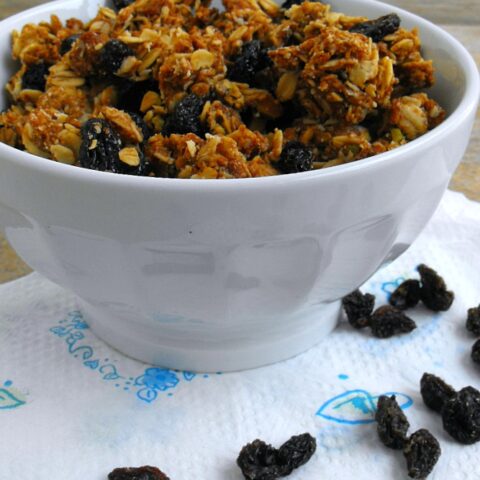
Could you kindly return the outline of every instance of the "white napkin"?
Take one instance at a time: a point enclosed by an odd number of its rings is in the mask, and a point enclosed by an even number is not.
[[[36,274],[0,287],[0,480],[105,480],[109,471],[118,466],[157,465],[174,480],[239,480],[243,478],[234,460],[244,444],[259,437],[277,447],[294,434],[309,432],[317,438],[318,450],[311,461],[289,477],[293,480],[406,479],[406,468],[402,453],[385,448],[378,440],[372,415],[377,395],[395,391],[411,423],[410,434],[421,427],[429,428],[441,443],[443,453],[430,479],[477,479],[480,444],[468,447],[457,444],[442,430],[440,417],[423,406],[419,393],[419,379],[425,370],[439,375],[458,388],[468,385],[479,387],[480,371],[468,358],[474,339],[464,328],[466,309],[480,303],[480,206],[453,192],[447,192],[437,213],[413,247],[399,259],[376,275],[362,288],[377,295],[377,305],[387,302],[387,294],[404,278],[416,277],[415,265],[423,262],[437,269],[457,295],[453,306],[447,313],[435,314],[419,307],[409,312],[419,326],[413,333],[386,340],[375,339],[366,332],[353,331],[345,322],[313,349],[289,361],[247,372],[203,375],[154,368],[121,355],[93,335],[78,312],[74,296]]]

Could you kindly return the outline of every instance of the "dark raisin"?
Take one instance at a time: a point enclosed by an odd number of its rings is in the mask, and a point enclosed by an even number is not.
[[[299,118],[303,117],[307,115],[305,109],[299,103],[294,100],[291,100],[283,103],[283,114],[279,117],[275,119],[269,119],[266,121],[265,132],[272,132],[276,129],[284,130],[292,126],[295,120]],[[243,122],[246,123],[248,126],[248,122]],[[242,115],[242,121],[243,119],[243,113]]]
[[[377,432],[382,443],[386,446],[393,449],[403,449],[407,433],[409,427],[409,423],[405,415],[399,406],[394,395],[390,397],[383,395],[378,398],[377,409],[375,415],[375,419],[377,423]]]
[[[115,83],[118,94],[117,108],[127,111],[140,112],[141,103],[145,94],[149,91],[158,92],[158,83],[151,79],[139,82],[135,82],[130,80],[118,77]]]
[[[370,316],[373,311],[375,300],[375,296],[368,293],[362,294],[359,289],[342,298],[342,304],[348,320],[351,326],[358,329],[368,326],[370,322]]]
[[[286,0],[283,4],[282,2],[281,8],[285,9],[285,10],[289,9],[294,5],[299,5],[303,3],[305,1],[314,2],[321,1],[319,0]]]
[[[129,115],[134,121],[142,133],[143,137],[143,142],[141,143],[145,143],[152,134],[151,131],[144,120],[144,118],[139,114],[135,112],[127,112]]]
[[[176,167],[175,163],[169,163],[161,161],[153,157],[149,166],[157,177],[170,178],[176,178],[178,174],[178,170]]]
[[[169,135],[174,133],[181,134],[193,133],[199,136],[203,136],[205,132],[204,126],[200,120],[200,115],[206,102],[206,98],[197,96],[193,94],[189,94],[181,99],[176,105],[173,112],[168,116],[163,129],[164,135]]]
[[[431,310],[436,311],[445,311],[449,309],[453,302],[454,298],[454,294],[452,291],[448,291],[444,280],[436,271],[425,265],[422,264],[417,267],[417,269],[421,277],[421,299],[425,306]]]
[[[61,44],[59,48],[60,55],[64,55],[70,51],[76,41],[80,36],[80,34],[74,34],[64,39]]]
[[[444,428],[454,439],[463,444],[472,444],[480,441],[480,392],[474,388],[469,386],[462,389],[453,397],[446,402],[442,411],[442,419]]]
[[[293,470],[298,468],[308,462],[315,452],[316,448],[316,439],[307,433],[296,436],[293,436],[278,449],[278,461],[282,469],[282,476],[289,475]]]
[[[407,440],[404,447],[403,452],[407,462],[408,475],[411,478],[420,480],[425,478],[431,473],[441,454],[441,449],[438,441],[427,429],[420,429],[411,435]]]
[[[115,8],[117,11],[122,9],[132,4],[136,0],[113,0],[113,4]]]
[[[133,165],[123,162],[120,154],[117,162],[113,162],[112,167],[112,172],[130,175],[142,176],[146,175],[148,165],[144,154],[142,148],[137,148],[138,164]]]
[[[277,166],[284,174],[302,172],[307,171],[312,169],[313,161],[313,154],[312,149],[300,142],[296,141],[290,141],[284,146],[279,160]]]
[[[29,89],[43,91],[45,90],[46,78],[49,73],[49,67],[45,62],[40,62],[28,66],[22,78],[22,89]]]
[[[240,54],[233,59],[233,63],[229,66],[227,76],[232,81],[254,85],[257,73],[271,65],[271,61],[267,53],[267,49],[263,47],[259,40],[254,40],[244,44]]]
[[[237,459],[237,464],[240,468],[246,480],[274,480],[278,478],[282,475],[282,469],[278,463],[278,450],[262,441],[257,439],[243,447]]]
[[[125,59],[130,56],[135,56],[135,53],[124,43],[118,40],[114,39],[107,42],[100,51],[98,66],[99,73],[105,76],[109,76],[115,73],[120,67]]]
[[[466,323],[466,328],[467,330],[475,335],[480,335],[480,305],[477,307],[475,307],[468,309],[468,313]]]
[[[381,41],[384,37],[397,31],[400,25],[401,21],[398,15],[392,12],[391,14],[383,16],[377,19],[355,24],[350,30],[350,32],[362,34],[371,38],[375,42]]]
[[[471,351],[471,357],[474,363],[480,364],[480,339],[473,344]]]
[[[379,338],[388,338],[397,334],[409,333],[416,328],[415,322],[401,311],[389,305],[384,305],[375,310],[371,317],[370,324],[373,335]]]
[[[456,393],[455,389],[438,377],[432,374],[424,373],[420,382],[420,390],[422,398],[426,406],[440,414],[445,404],[449,399],[454,397]]]
[[[378,108],[378,109],[367,116],[361,125],[368,130],[372,142],[374,141],[384,134],[388,123],[387,124],[388,117],[382,109]]]
[[[397,287],[395,291],[391,295],[389,299],[389,303],[396,308],[402,310],[415,307],[420,300],[420,281],[411,279],[413,280],[407,280]]]
[[[96,170],[116,172],[119,161],[118,155],[122,145],[120,136],[106,120],[94,118],[89,120],[83,125],[81,130],[82,142],[79,155],[80,163],[82,167]]]
[[[159,470],[158,468],[150,466],[142,466],[144,467],[132,468],[117,468],[108,474],[108,480],[169,480],[169,477]]]

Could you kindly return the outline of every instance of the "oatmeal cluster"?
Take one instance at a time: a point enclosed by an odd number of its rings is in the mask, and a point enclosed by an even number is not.
[[[208,0],[114,0],[115,10],[103,6],[88,24],[73,18],[63,23],[53,14],[49,22],[25,25],[20,32],[13,32],[12,55],[20,66],[6,86],[11,100],[10,108],[0,114],[0,141],[45,158],[81,167],[126,174],[184,178],[247,178],[306,171],[347,163],[396,148],[437,126],[445,118],[445,111],[424,92],[435,82],[433,64],[422,56],[418,31],[401,28],[399,16],[392,14],[373,20],[333,12],[329,5],[315,1],[286,1],[281,7],[271,0],[223,0],[224,10],[210,7]]]

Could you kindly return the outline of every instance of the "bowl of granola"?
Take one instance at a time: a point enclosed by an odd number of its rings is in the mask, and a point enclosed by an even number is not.
[[[222,8],[191,0],[117,0],[107,5],[81,0],[50,2],[0,22],[1,84],[6,86],[0,117],[0,221],[11,244],[33,269],[75,293],[87,321],[100,337],[124,353],[150,363],[185,370],[212,371],[250,368],[289,358],[316,344],[337,325],[341,297],[355,289],[386,263],[406,251],[433,214],[468,143],[479,96],[479,79],[475,63],[461,44],[444,31],[420,17],[382,3],[365,0],[334,0],[330,3],[286,1],[282,6],[270,0],[224,0]]]

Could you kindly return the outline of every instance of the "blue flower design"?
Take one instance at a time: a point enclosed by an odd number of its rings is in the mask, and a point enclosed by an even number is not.
[[[135,379],[135,385],[144,387],[137,391],[137,397],[144,401],[150,403],[157,398],[157,391],[164,391],[168,389],[176,387],[179,382],[177,375],[171,370],[152,367],[145,370],[144,374]]]
[[[179,382],[177,375],[172,371],[168,369],[164,369],[152,367],[145,370],[144,374],[140,376],[135,379],[135,385],[141,386],[145,386],[151,389],[155,390],[164,391],[170,388],[174,388]]]

